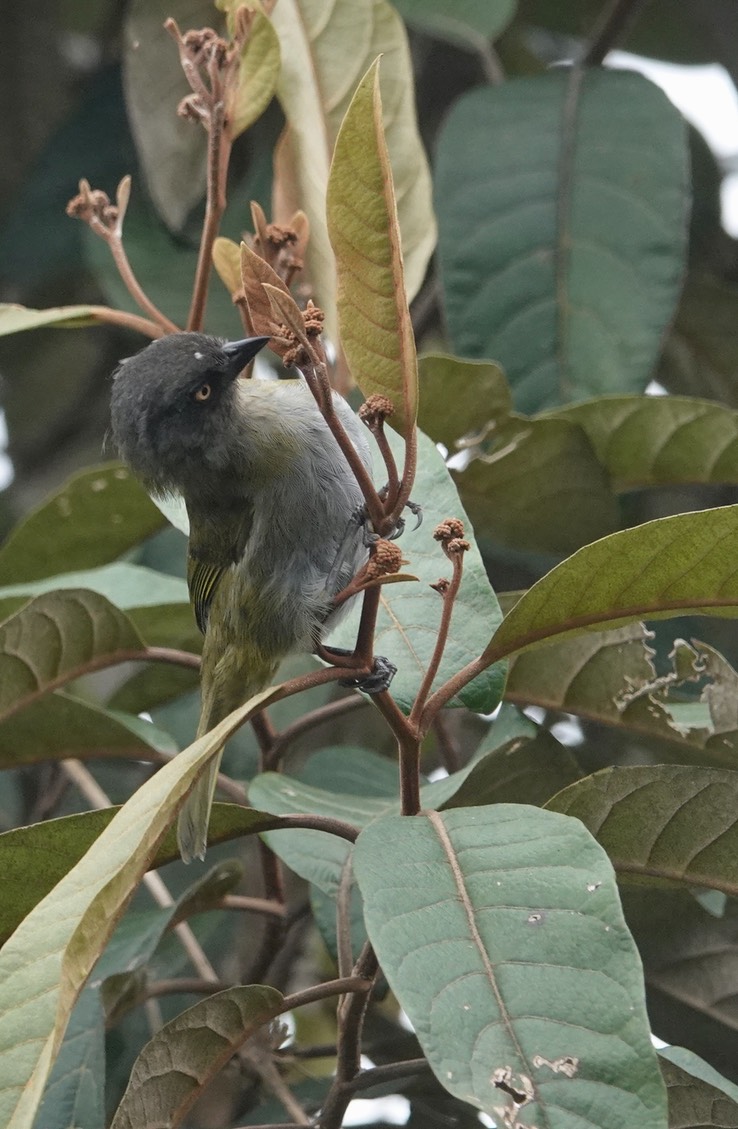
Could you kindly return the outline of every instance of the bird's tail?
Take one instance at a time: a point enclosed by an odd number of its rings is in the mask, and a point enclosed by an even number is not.
[[[208,827],[217,779],[223,754],[222,746],[216,756],[212,759],[203,773],[196,782],[179,815],[177,829],[178,845],[183,862],[189,863],[197,859],[203,860],[206,854]],[[210,726],[203,727],[202,719],[197,736],[203,736]]]
[[[267,658],[253,650],[240,654],[236,662],[228,651],[216,665],[214,671],[203,684],[201,714],[196,737],[202,737],[221,721],[233,710],[270,684],[276,672],[278,662],[271,656]],[[223,750],[221,746],[193,787],[179,815],[177,833],[180,854],[185,864],[205,857],[209,821]]]

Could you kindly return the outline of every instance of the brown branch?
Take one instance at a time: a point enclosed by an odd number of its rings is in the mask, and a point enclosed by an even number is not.
[[[205,216],[202,231],[191,304],[187,320],[187,330],[198,331],[202,329],[212,266],[212,252],[226,204],[226,178],[231,149],[230,127],[225,118],[225,107],[222,99],[214,105],[208,127],[208,168]]]
[[[140,333],[152,339],[156,339],[165,335],[165,331],[159,324],[134,314],[108,307],[95,305],[88,307],[90,314],[99,322],[111,324]]]
[[[304,715],[277,734],[264,758],[264,771],[272,770],[277,767],[287,748],[302,735],[314,728],[327,724],[338,717],[369,705],[368,700],[356,694],[352,694],[317,708]]]
[[[409,718],[410,724],[417,726],[426,705],[427,699],[441,663],[448,637],[454,605],[457,597],[463,574],[463,552],[452,555],[453,574],[451,581],[441,587],[442,603],[442,613],[433,653],[418,691]],[[434,715],[425,718],[426,721],[432,721]]]
[[[286,907],[282,903],[269,899],[238,895],[225,895],[219,904],[218,908],[230,910],[234,910],[257,913],[282,918],[286,916]]]
[[[340,1129],[346,1109],[351,1099],[350,1084],[360,1072],[361,1040],[364,1019],[371,989],[378,970],[378,963],[373,948],[366,943],[354,968],[354,974],[370,986],[361,994],[356,993],[343,999],[338,1007],[338,1039],[335,1077],[323,1107],[319,1123],[320,1129]]]

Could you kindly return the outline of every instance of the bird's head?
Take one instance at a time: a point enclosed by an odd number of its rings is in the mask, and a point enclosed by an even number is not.
[[[160,338],[120,364],[114,375],[111,403],[112,435],[120,455],[152,491],[158,494],[202,492],[209,479],[227,470],[229,449],[236,426],[233,416],[236,408],[235,381],[242,369],[270,339],[260,336],[226,344],[201,333],[177,333]]]

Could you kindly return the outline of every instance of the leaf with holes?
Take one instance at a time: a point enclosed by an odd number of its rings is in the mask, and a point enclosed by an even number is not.
[[[607,1129],[638,1125],[642,1129],[666,1129],[666,1096],[651,1043],[638,953],[623,920],[612,870],[605,854],[578,822],[520,804],[423,814],[414,818],[386,817],[371,824],[358,836],[353,867],[364,899],[367,929],[389,984],[408,1015],[439,1082],[454,1095],[478,1107],[501,1124],[569,1129],[575,1124]]]
[[[439,229],[439,254],[445,306],[454,351],[465,356],[499,360],[508,374],[518,408],[526,412],[607,392],[642,391],[650,380],[663,333],[673,314],[681,285],[687,233],[688,185],[686,130],[681,116],[657,87],[636,73],[599,68],[572,68],[475,90],[456,101],[439,137],[435,184]]]

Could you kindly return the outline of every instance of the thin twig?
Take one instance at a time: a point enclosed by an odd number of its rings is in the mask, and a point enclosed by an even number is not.
[[[417,1058],[415,1059],[380,1065],[361,1072],[352,1081],[345,1084],[353,1093],[384,1083],[431,1071],[427,1058]]]
[[[351,1092],[345,1084],[352,1082],[360,1070],[361,1038],[365,1013],[369,998],[369,989],[363,993],[344,997],[338,1007],[338,1039],[335,1077],[323,1107],[319,1123],[321,1129],[340,1129],[346,1109],[351,1099]],[[372,986],[378,970],[378,965],[373,948],[366,943],[355,966],[354,973]]]
[[[214,103],[208,127],[208,165],[206,207],[192,297],[186,328],[191,331],[198,331],[202,328],[212,267],[212,251],[226,204],[225,189],[226,174],[231,148],[230,129],[226,122],[223,100]]]
[[[106,240],[119,274],[131,296],[144,313],[167,334],[180,332],[180,328],[160,311],[144,292],[135,275],[129,261],[120,235],[112,235]]]
[[[453,610],[463,574],[463,552],[452,555],[453,575],[448,585],[442,592],[442,612],[433,652],[414,702],[409,718],[410,725],[417,725],[421,716],[444,654],[449,632]]]
[[[88,307],[89,313],[98,321],[105,323],[112,324],[138,332],[152,339],[156,339],[165,335],[165,330],[158,324],[135,314],[105,306],[92,305]]]
[[[338,717],[369,705],[367,699],[358,695],[352,694],[330,702],[307,713],[277,734],[265,759],[265,770],[275,769],[278,765],[288,747],[301,736],[310,730],[329,723]]]
[[[186,994],[209,995],[232,988],[234,984],[221,981],[212,981],[207,979],[182,977],[181,978],[152,981],[145,987],[147,998],[153,998],[175,994]]]
[[[270,899],[238,895],[225,895],[217,908],[257,913],[280,918],[285,918],[286,912],[285,905]]]

